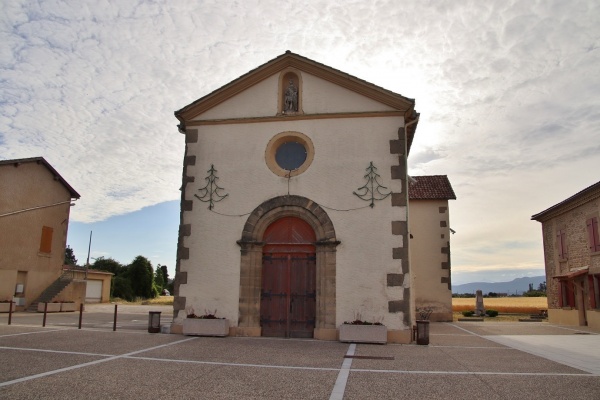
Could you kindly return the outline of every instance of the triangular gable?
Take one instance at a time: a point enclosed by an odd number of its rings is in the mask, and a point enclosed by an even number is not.
[[[278,73],[287,68],[294,68],[326,80],[334,84],[386,105],[403,113],[406,123],[418,120],[418,113],[414,111],[415,100],[411,99],[378,86],[343,72],[294,53],[287,51],[287,52],[243,75],[229,83],[175,112],[176,116],[182,124],[179,128],[184,129],[186,125],[186,121],[190,121],[205,112],[244,91],[262,81]],[[409,126],[407,134],[409,149],[413,138],[417,123],[413,123]]]

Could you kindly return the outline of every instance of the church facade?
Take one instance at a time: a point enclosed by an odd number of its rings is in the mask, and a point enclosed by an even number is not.
[[[450,269],[448,199],[456,198],[447,178],[418,177],[408,179],[407,158],[419,119],[412,100],[289,51],[174,113],[186,141],[181,192],[181,213],[175,283],[174,322],[171,330],[176,332],[188,314],[214,313],[229,320],[231,335],[250,336],[307,337],[335,341],[340,323],[358,319],[387,325],[389,342],[409,343],[419,306],[430,308],[437,320],[451,319]],[[420,214],[433,215],[428,222],[409,221],[412,200]],[[420,197],[409,201],[409,183],[422,183],[414,188]],[[411,255],[412,241],[421,243]],[[410,235],[413,224],[419,235]]]

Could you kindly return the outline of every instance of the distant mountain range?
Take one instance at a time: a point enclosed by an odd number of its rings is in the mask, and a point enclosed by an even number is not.
[[[482,290],[484,295],[490,292],[501,293],[506,293],[509,295],[519,295],[529,290],[529,284],[533,284],[534,289],[538,288],[539,284],[546,281],[546,276],[535,276],[533,277],[529,277],[517,278],[509,282],[475,282],[457,285],[452,285],[452,293],[458,294],[467,293],[474,293],[478,290]]]

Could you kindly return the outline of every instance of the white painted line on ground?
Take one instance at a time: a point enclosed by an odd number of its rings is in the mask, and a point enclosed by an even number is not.
[[[128,356],[123,358],[136,360],[153,361],[165,362],[182,363],[205,365],[225,366],[240,367],[266,368],[279,369],[309,370],[322,371],[339,371],[339,368],[317,367],[294,366],[263,364],[250,364],[236,363],[218,362],[206,361],[192,360],[172,359],[149,357]]]
[[[49,330],[44,330],[32,332],[25,332],[21,333],[13,334],[0,335],[0,338],[6,337],[17,336],[35,334],[41,333],[56,332],[60,332],[65,330],[59,329],[47,329]]]
[[[389,370],[381,370],[359,369],[352,369],[352,372],[386,373],[395,374],[413,374],[446,375],[490,375],[513,376],[564,376],[569,377],[574,376],[597,377],[599,375],[578,373],[547,373],[543,372],[537,373],[531,372],[533,373],[502,372],[463,371],[433,371]]]
[[[350,357],[344,359],[335,384],[330,396],[330,400],[343,400],[344,395],[353,359]],[[355,354],[356,344],[352,343],[349,347],[346,356],[352,356]]]
[[[153,347],[140,350],[121,355],[113,356],[102,359],[76,365],[46,372],[0,383],[0,387],[3,387],[18,383],[26,382],[27,381],[52,375],[59,373],[81,368],[106,362],[123,358],[148,351],[154,350],[165,347],[197,339],[194,337]]]
[[[27,351],[37,352],[54,353],[60,354],[81,355],[91,356],[108,357],[112,357],[116,355],[112,354],[102,354],[96,353],[78,352],[68,351],[52,350],[44,349],[28,348],[12,347],[0,346],[0,349],[4,350]]]

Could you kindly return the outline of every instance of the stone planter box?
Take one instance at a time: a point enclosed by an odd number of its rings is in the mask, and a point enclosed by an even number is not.
[[[7,313],[9,312],[10,304],[12,303],[8,303],[0,303],[0,313]],[[12,306],[12,310],[14,313],[15,309],[15,304],[13,301]]]
[[[387,344],[387,327],[383,325],[360,325],[342,324],[339,328],[339,339],[341,342],[364,343]]]
[[[47,312],[60,312],[61,310],[61,303],[48,303],[47,306]],[[38,307],[37,311],[43,313],[44,311],[45,303],[38,303]]]
[[[229,335],[229,320],[225,319],[211,319],[189,318],[183,320],[183,335],[200,336],[215,336],[224,337]]]
[[[72,312],[76,311],[76,303],[61,303],[61,307],[60,311],[63,312]]]

